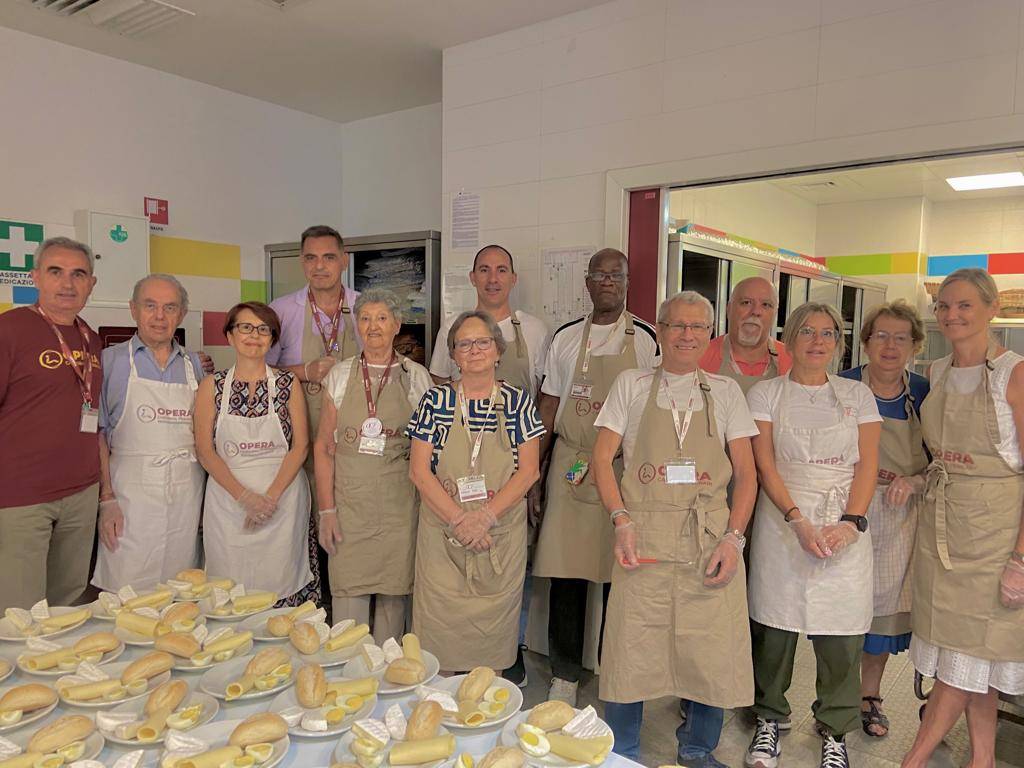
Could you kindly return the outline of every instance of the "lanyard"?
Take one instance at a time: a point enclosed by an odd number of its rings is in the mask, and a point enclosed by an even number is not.
[[[329,355],[338,350],[337,342],[342,313],[344,306],[345,291],[342,286],[338,309],[330,319],[331,333],[329,337],[319,317],[320,313],[316,305],[313,295],[312,290],[308,288],[308,300],[312,313],[314,322],[321,337],[324,347],[325,355]]]
[[[472,449],[470,463],[471,471],[475,472],[476,464],[478,459],[482,444],[483,435],[486,430],[486,425],[493,410],[498,393],[498,387],[496,383],[492,389],[489,400],[489,405],[482,425],[474,440],[474,444]],[[470,423],[468,406],[463,387],[460,383],[458,390],[458,396],[465,427],[468,433],[472,436],[472,430]]]
[[[665,388],[666,394],[669,400],[680,451],[682,450],[684,441],[690,427],[693,411],[694,396],[698,388],[698,374],[696,370],[693,375],[694,377],[690,392],[686,412],[681,424],[677,405],[667,381],[664,375],[662,377],[662,383]]]
[[[364,391],[367,403],[368,414],[371,418],[376,417],[377,408],[376,403],[380,399],[381,393],[389,380],[391,369],[395,362],[395,352],[392,350],[391,356],[379,384],[376,397],[372,396],[371,381],[369,376],[368,365],[365,358],[365,353],[360,355],[360,361]]]
[[[603,341],[595,348],[592,346],[592,333],[593,315],[592,313],[588,324],[583,363],[581,367],[581,373],[586,375],[589,369],[589,364],[592,351],[603,349],[615,336],[620,325],[624,322],[626,312],[624,309]]]
[[[82,363],[81,365],[75,360],[71,349],[57,325],[48,317],[42,307],[37,303],[34,308],[47,322],[56,336],[63,356],[75,373],[83,399],[83,405],[92,408],[92,377],[93,365],[89,347],[90,343],[90,334],[86,325],[76,316],[74,320],[75,325],[83,339]]]

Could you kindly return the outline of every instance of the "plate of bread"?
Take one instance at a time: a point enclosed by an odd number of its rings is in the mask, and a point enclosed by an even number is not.
[[[274,694],[292,685],[297,670],[294,657],[281,647],[273,646],[253,655],[240,657],[215,666],[204,673],[199,682],[200,689],[216,698],[228,701],[253,699]]]
[[[87,634],[75,640],[60,643],[30,638],[27,642],[27,649],[17,657],[17,667],[29,675],[52,676],[65,675],[75,670],[81,662],[86,662],[98,665],[108,664],[118,658],[125,649],[124,643],[112,633],[107,631],[100,631]]]
[[[225,765],[234,766],[252,766],[256,768],[273,768],[286,756],[290,745],[287,723],[278,715],[268,712],[262,712],[241,720],[213,722],[197,728],[185,735],[171,734],[165,742],[165,750],[159,762],[160,768],[220,768]]]
[[[165,652],[153,651],[131,662],[118,662],[101,668],[85,663],[80,665],[77,672],[57,679],[55,687],[62,701],[68,706],[98,708],[139,698],[147,695],[170,678],[174,658]]]
[[[379,683],[374,677],[355,680],[344,678],[328,679],[320,665],[307,663],[298,670],[294,686],[280,693],[271,703],[270,711],[278,713],[288,722],[290,734],[309,738],[335,737],[350,729],[354,722],[369,717],[377,703],[376,693]]]
[[[0,733],[23,727],[44,717],[56,708],[59,698],[56,690],[50,686],[38,683],[28,683],[0,689]]]
[[[598,717],[592,705],[579,710],[562,701],[550,700],[529,710],[518,713],[506,722],[501,732],[500,745],[517,748],[526,754],[532,765],[551,766],[558,768],[583,768],[587,766],[597,766],[604,762],[614,745],[614,738],[610,727]]]
[[[98,731],[92,718],[82,715],[65,715],[31,733],[19,733],[8,738],[20,747],[23,752],[8,758],[4,765],[10,768],[33,768],[37,766],[56,767],[82,760],[90,760],[98,756],[104,747],[104,738]]]
[[[219,705],[216,699],[204,693],[193,691],[184,680],[171,680],[155,688],[147,697],[124,703],[106,712],[98,712],[96,716],[97,727],[107,740],[122,745],[140,748],[154,747],[163,744],[167,735],[172,732],[182,733],[203,725],[213,720],[219,711]]]
[[[456,731],[469,731],[501,725],[521,710],[523,702],[522,691],[514,684],[498,676],[492,668],[478,667],[465,674],[436,680],[429,685],[420,686],[417,691],[420,700],[436,700],[442,707],[445,725]]]
[[[68,633],[81,626],[92,617],[92,612],[90,606],[74,607],[62,606],[50,607],[45,600],[37,602],[30,610],[15,607],[7,608],[0,620],[0,640],[15,641],[24,641],[31,637],[46,638]]]
[[[333,754],[333,760],[338,763],[355,764],[360,768],[385,768],[389,766],[418,766],[422,768],[435,768],[454,755],[456,748],[456,738],[441,725],[442,711],[438,703],[424,701],[414,705],[407,718],[387,720],[365,719],[356,721],[340,741]],[[396,703],[387,711],[402,710]]]
[[[440,667],[437,657],[421,648],[418,637],[413,633],[404,635],[400,646],[392,637],[379,648],[375,646],[364,648],[344,667],[344,675],[353,679],[369,676],[378,678],[381,682],[378,695],[396,695],[410,692],[420,685],[432,679],[438,674]]]

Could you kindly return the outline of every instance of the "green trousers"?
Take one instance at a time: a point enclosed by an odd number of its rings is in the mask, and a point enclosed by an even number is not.
[[[860,665],[864,636],[828,636],[819,635],[811,638],[815,654],[817,671],[816,684],[817,698],[812,707],[816,720],[837,738],[860,727]],[[769,627],[751,620],[753,666],[755,689],[753,710],[761,718],[776,720],[789,717],[791,710],[786,694],[791,684],[798,633]]]

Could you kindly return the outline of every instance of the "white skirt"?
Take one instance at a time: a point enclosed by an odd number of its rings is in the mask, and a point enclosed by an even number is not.
[[[910,657],[916,671],[927,677],[934,677],[946,684],[961,690],[982,694],[993,688],[1004,694],[1013,695],[1024,695],[1024,662],[1004,661],[993,661],[935,646],[915,636],[911,640]]]

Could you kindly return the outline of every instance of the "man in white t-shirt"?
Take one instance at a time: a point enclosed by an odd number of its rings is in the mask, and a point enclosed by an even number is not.
[[[597,434],[594,422],[617,375],[626,369],[651,368],[657,364],[658,348],[655,328],[624,310],[628,283],[628,261],[622,252],[609,248],[596,252],[589,262],[586,283],[594,311],[557,329],[548,350],[538,408],[549,434],[542,437],[542,455],[553,444],[548,436],[557,433],[546,478],[541,478],[547,492],[533,567],[534,575],[550,578],[548,645],[553,677],[548,697],[575,705],[582,670],[588,584],[603,584],[606,603],[612,567],[612,534],[592,476],[581,464],[572,482],[566,477],[576,463],[589,462]]]
[[[477,310],[489,313],[499,325],[508,347],[499,364],[498,378],[527,391],[536,398],[549,338],[548,330],[543,321],[525,312],[510,308],[510,294],[517,281],[512,255],[500,245],[486,245],[476,255],[468,278],[477,291]],[[459,378],[458,369],[450,356],[447,338],[454,317],[444,321],[439,329],[429,368],[435,383],[440,384]]]

